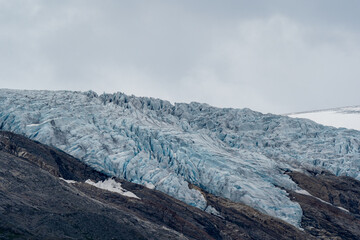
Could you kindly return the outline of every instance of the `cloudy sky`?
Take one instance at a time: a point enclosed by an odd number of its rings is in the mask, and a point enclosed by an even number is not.
[[[238,0],[207,1],[199,0],[164,1],[76,0],[33,0],[0,0],[0,88],[33,89],[61,89],[85,91],[91,89],[99,93],[120,91],[129,94],[167,99],[173,102],[204,102],[221,107],[249,108],[263,112],[283,113],[353,105],[360,105],[360,1],[307,0],[271,0],[244,1]]]

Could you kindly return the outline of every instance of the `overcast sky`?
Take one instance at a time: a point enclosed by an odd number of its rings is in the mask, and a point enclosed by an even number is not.
[[[335,1],[325,0],[242,1],[238,0],[205,1],[199,0],[164,1],[74,0],[53,0],[35,1],[0,0],[0,88],[33,89],[61,89],[85,91],[91,89],[97,92],[122,92],[139,96],[148,96],[165,99],[175,102],[205,102],[215,106],[241,108],[247,107],[262,112],[283,113],[353,105],[360,105],[360,1],[342,0]]]

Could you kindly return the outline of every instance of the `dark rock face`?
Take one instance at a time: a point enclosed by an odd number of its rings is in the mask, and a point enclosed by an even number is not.
[[[309,172],[307,174],[296,172],[289,172],[288,175],[303,189],[309,192],[312,196],[301,194],[294,192],[290,192],[290,197],[301,205],[303,212],[302,227],[310,233],[320,239],[360,239],[360,217],[359,213],[360,189],[360,182],[354,179],[347,177],[338,177],[326,172]]]
[[[107,179],[106,175],[92,169],[66,153],[30,140],[24,137],[7,132],[0,132],[0,239],[313,239],[317,238],[330,239],[359,239],[358,210],[356,203],[359,199],[356,188],[358,183],[348,179],[339,185],[333,180],[326,181],[318,176],[303,176],[296,173],[289,173],[300,186],[315,196],[321,198],[330,195],[325,191],[320,192],[316,190],[326,186],[332,195],[335,203],[339,199],[340,206],[349,209],[350,213],[325,203],[313,197],[291,192],[291,197],[302,205],[304,212],[303,224],[304,232],[280,220],[261,213],[248,206],[215,196],[200,189],[207,201],[208,205],[216,209],[220,215],[216,216],[185,204],[161,192],[119,179],[114,179],[121,183],[123,188],[136,194],[140,199],[131,198],[112,192],[100,189],[85,183],[88,178],[95,182]],[[61,178],[78,181],[71,184],[59,179]],[[313,191],[309,190],[315,183],[320,185]],[[348,188],[342,187],[351,183]],[[347,193],[344,189],[350,189]]]
[[[0,239],[117,239],[148,239],[152,238],[167,239],[185,239],[180,234],[169,229],[165,229],[161,226],[151,223],[120,209],[94,201],[75,188],[34,165],[24,160],[4,152],[0,152],[0,235]]]
[[[63,151],[46,146],[38,142],[29,140],[29,139],[19,135],[8,132],[0,131],[0,151],[9,153],[10,154],[24,159],[36,165],[42,169],[47,171],[54,176],[77,181],[84,181],[88,179],[92,179],[96,181],[108,179],[108,176],[99,172],[75,159],[71,156],[63,152]]]
[[[291,177],[301,188],[305,189],[312,195],[332,204],[332,205],[344,208],[355,215],[360,219],[360,182],[352,178],[348,177],[338,177],[330,173],[326,172],[307,172],[310,174],[308,175],[296,172],[288,173]]]
[[[226,221],[231,222],[237,228],[238,234],[242,236],[245,239],[284,239],[315,239],[310,235],[309,235],[278,219],[267,215],[262,214],[248,206],[240,203],[234,203],[227,199],[210,194],[203,190],[193,185],[190,186],[197,189],[202,192],[209,205],[215,207]]]
[[[239,214],[230,218],[232,207],[227,214],[225,205],[216,205],[216,201],[208,203],[219,209],[224,217],[215,216],[185,204],[160,192],[118,179],[115,181],[122,182],[122,187],[136,194],[141,200],[126,197],[119,194],[103,190],[83,182],[88,179],[95,181],[107,179],[107,176],[90,168],[67,154],[20,136],[7,132],[0,132],[0,239],[36,239],[40,238],[63,239],[211,239],[256,239],[260,236],[264,239],[310,239],[309,235],[277,219],[268,217],[249,207],[238,204],[243,207],[238,209]],[[268,224],[252,225],[260,219],[268,219]],[[71,184],[61,181],[59,177],[66,179],[76,180],[78,183]],[[283,228],[272,230],[280,225],[289,231],[282,233]]]

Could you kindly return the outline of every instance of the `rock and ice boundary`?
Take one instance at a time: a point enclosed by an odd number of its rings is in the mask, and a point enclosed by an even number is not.
[[[360,131],[326,127],[307,120],[269,114],[263,114],[246,109],[234,109],[216,108],[205,104],[193,103],[187,104],[179,103],[173,105],[163,100],[130,96],[121,93],[97,95],[93,92],[47,91],[25,91],[1,89],[0,94],[0,129],[11,131],[27,136],[42,143],[54,146],[78,158],[82,161],[103,172],[145,185],[154,187],[191,205],[206,209],[207,204],[203,196],[199,191],[189,188],[188,182],[198,186],[211,193],[247,204],[266,213],[280,218],[296,226],[301,222],[302,211],[299,204],[291,201],[284,189],[298,190],[298,186],[283,172],[287,169],[310,168],[319,168],[327,170],[337,175],[346,175],[360,180]]]

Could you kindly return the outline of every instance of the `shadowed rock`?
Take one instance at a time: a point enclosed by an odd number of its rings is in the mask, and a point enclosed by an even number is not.
[[[95,181],[107,179],[106,175],[94,170],[70,156],[55,149],[30,140],[24,137],[7,132],[0,132],[0,239],[36,239],[40,238],[63,239],[260,239],[312,239],[310,235],[276,218],[270,217],[242,204],[234,203],[206,193],[207,202],[220,214],[213,215],[179,201],[161,192],[119,179],[114,179],[121,183],[123,188],[136,194],[140,199],[131,198],[95,187],[83,182],[88,179]],[[70,184],[59,178],[78,181]]]
[[[320,239],[360,239],[360,217],[359,212],[360,190],[360,182],[349,177],[338,177],[327,172],[312,172],[306,174],[297,172],[290,172],[286,173],[303,189],[310,194],[303,194],[290,191],[290,196],[292,200],[298,202],[303,210],[302,226],[306,231]]]

